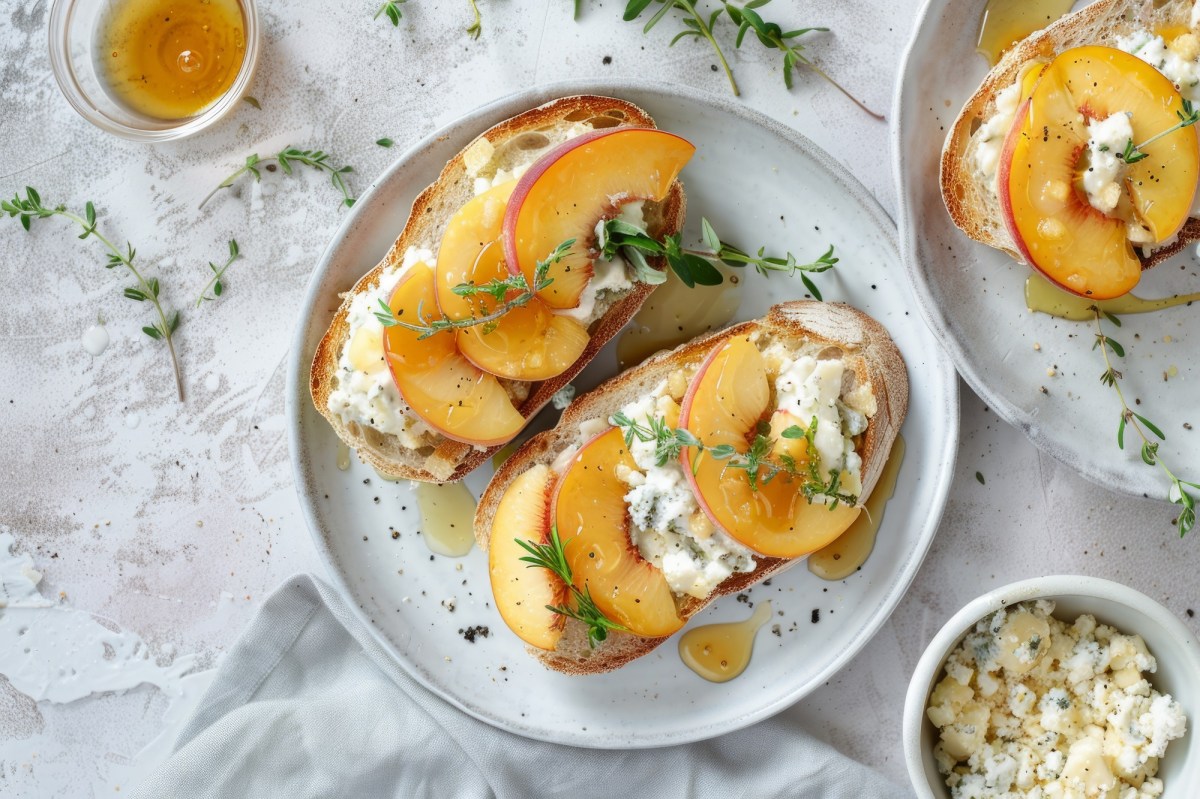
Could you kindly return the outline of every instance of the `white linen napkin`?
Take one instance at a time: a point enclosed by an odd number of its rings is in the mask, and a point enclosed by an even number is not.
[[[301,575],[290,580],[270,597],[225,660],[192,719],[181,732],[167,761],[132,793],[138,799],[355,797],[592,797],[800,797],[815,799],[898,799],[912,794],[778,717],[708,742],[640,751],[589,750],[524,739],[467,716],[418,684],[389,657],[334,589],[313,576]]]

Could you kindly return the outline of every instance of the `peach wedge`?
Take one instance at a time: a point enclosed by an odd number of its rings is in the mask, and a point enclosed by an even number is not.
[[[624,498],[627,488],[615,475],[619,465],[636,468],[619,429],[610,428],[586,443],[572,460],[555,488],[552,513],[577,588],[589,590],[595,603],[608,618],[640,636],[655,637],[671,635],[683,626],[673,595],[662,572],[643,558],[628,536],[629,517]]]
[[[1066,50],[1046,67],[1027,101],[1020,108],[1001,155],[998,183],[1003,218],[1022,255],[1031,265],[1063,289],[1085,297],[1105,299],[1127,294],[1140,279],[1141,264],[1127,236],[1129,218],[1153,244],[1171,238],[1189,216],[1200,168],[1200,151],[1194,126],[1175,131],[1143,147],[1146,158],[1126,166],[1122,196],[1115,215],[1107,215],[1092,206],[1081,186],[1082,172],[1087,168],[1088,122],[1129,111],[1134,143],[1144,142],[1176,125],[1183,101],[1172,83],[1153,67],[1134,56],[1111,47],[1087,46]]]
[[[504,493],[495,511],[488,554],[490,578],[497,610],[508,626],[527,644],[545,650],[553,650],[562,634],[566,618],[547,607],[567,604],[568,588],[555,574],[543,568],[532,568],[520,559],[528,554],[516,541],[521,539],[544,545],[549,539],[550,526],[549,511],[550,489],[553,475],[546,465],[539,464],[517,477]]]
[[[546,259],[561,243],[572,238],[575,242],[568,255],[550,267],[548,275],[553,281],[539,296],[553,309],[575,308],[592,274],[590,247],[594,243],[596,223],[614,215],[621,204],[637,200],[665,198],[673,181],[694,153],[694,146],[678,136],[654,129],[614,128],[592,131],[565,141],[538,159],[520,179],[509,200],[504,223],[504,245],[509,270],[523,272],[532,285],[538,261]]]
[[[859,514],[861,509],[843,504],[832,510],[824,504],[810,504],[802,492],[803,480],[781,472],[769,482],[752,487],[745,470],[728,468],[728,463],[705,454],[695,463],[696,451],[688,447],[681,456],[697,502],[712,522],[729,535],[762,555],[787,558],[802,557],[830,543],[845,531]],[[761,421],[767,420],[771,393],[764,359],[756,346],[744,337],[738,337],[715,349],[704,362],[684,398],[679,423],[709,447],[727,444],[742,453],[747,451]]]
[[[485,373],[460,355],[453,334],[441,333],[422,339],[418,332],[396,325],[385,328],[384,351],[393,379],[402,397],[416,415],[437,431],[452,439],[481,446],[489,446],[510,441],[523,427],[526,420],[516,409],[495,376]],[[421,310],[435,308],[434,271],[428,264],[420,263],[413,266],[396,287],[389,302],[394,317],[403,322],[418,324]]]

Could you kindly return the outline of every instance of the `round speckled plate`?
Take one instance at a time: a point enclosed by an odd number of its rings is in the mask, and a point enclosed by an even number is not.
[[[300,498],[318,548],[336,582],[400,664],[431,690],[472,715],[517,734],[581,746],[619,748],[658,746],[708,738],[744,726],[782,710],[827,680],[865,644],[886,619],[910,583],[933,537],[949,488],[958,435],[957,382],[951,365],[915,312],[903,279],[892,224],[872,198],[845,170],[792,130],[723,99],[662,86],[572,83],[535,90],[487,106],[417,144],[384,173],[348,216],[312,276],[292,349],[287,393],[291,451]],[[485,555],[476,550],[460,560],[432,557],[421,538],[414,495],[408,485],[386,483],[356,461],[348,471],[337,470],[337,437],[310,404],[307,378],[312,355],[344,291],[385,253],[406,217],[411,201],[459,148],[491,124],[549,99],[573,93],[614,94],[644,106],[664,128],[688,137],[699,149],[683,176],[693,222],[706,214],[729,240],[818,255],[832,241],[842,260],[835,272],[817,276],[826,298],[848,301],[885,323],[907,359],[912,384],[909,414],[902,431],[909,448],[876,550],[860,572],[843,582],[825,583],[799,567],[750,592],[749,601],[771,600],[778,616],[759,636],[748,671],[722,686],[701,680],[681,663],[674,640],[615,673],[581,678],[549,672],[529,656],[492,607]],[[800,280],[749,275],[738,319],[759,317],[771,304],[804,295]],[[616,360],[611,346],[575,382],[583,391],[616,372]],[[745,618],[746,607],[730,596],[702,613],[692,624]],[[477,497],[491,472],[485,466],[466,481]],[[491,632],[467,641],[462,631],[481,625]],[[740,154],[737,164],[719,156],[733,148]],[[555,411],[546,410],[539,424],[552,423]]]
[[[1022,430],[1036,446],[1106,488],[1137,495],[1165,498],[1169,484],[1160,470],[1142,464],[1136,443],[1123,453],[1115,443],[1121,406],[1114,392],[1098,381],[1105,367],[1099,352],[1093,350],[1094,324],[1068,321],[1026,311],[1023,290],[1029,270],[1003,253],[971,241],[954,226],[939,195],[939,159],[947,131],[988,70],[974,46],[986,0],[928,0],[905,58],[893,111],[893,151],[898,189],[901,253],[923,316],[950,354],[963,378],[1003,419]],[[1124,316],[1121,330],[1106,326],[1127,352],[1113,365],[1123,373],[1126,397],[1167,434],[1159,452],[1177,476],[1195,481],[1200,474],[1200,422],[1195,385],[1200,369],[1191,349],[1200,335],[1200,318],[1194,308],[1182,307],[1157,313]],[[1154,298],[1195,291],[1200,285],[1195,254],[1191,248],[1144,275],[1136,294]]]

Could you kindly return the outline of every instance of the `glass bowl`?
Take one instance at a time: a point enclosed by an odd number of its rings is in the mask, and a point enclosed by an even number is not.
[[[111,134],[134,141],[159,142],[181,139],[207,129],[227,114],[241,99],[250,84],[260,52],[260,28],[256,0],[241,0],[245,30],[245,53],[241,67],[229,89],[210,105],[193,116],[177,119],[161,119],[139,113],[118,102],[110,93],[97,67],[96,50],[99,45],[98,33],[104,15],[113,4],[94,0],[54,0],[50,10],[49,31],[49,50],[52,70],[60,88],[70,105],[90,123]]]

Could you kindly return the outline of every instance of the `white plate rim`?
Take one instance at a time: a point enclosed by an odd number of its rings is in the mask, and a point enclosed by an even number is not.
[[[1001,387],[991,385],[986,378],[987,370],[970,359],[964,344],[954,335],[929,286],[918,256],[913,201],[906,188],[903,161],[906,128],[905,91],[916,82],[910,72],[927,20],[947,8],[955,0],[925,0],[916,20],[901,59],[892,101],[891,158],[897,195],[897,223],[899,234],[901,260],[920,314],[942,346],[949,354],[959,374],[972,390],[1006,423],[1019,429],[1034,446],[1091,482],[1115,492],[1143,498],[1165,498],[1164,485],[1157,472],[1144,469],[1141,461],[1115,457],[1107,460],[1118,468],[1107,468],[1105,462],[1082,456],[1090,448],[1071,445],[1071,440],[1054,435],[1052,425],[1037,424],[1035,418],[1006,396]],[[973,241],[966,241],[972,247],[986,246]]]
[[[408,161],[439,138],[466,125],[480,132],[493,123],[557,97],[579,94],[622,95],[629,92],[655,94],[707,106],[765,128],[784,139],[830,173],[881,230],[895,232],[895,224],[872,194],[843,166],[798,131],[720,95],[658,81],[640,80],[570,80],[543,84],[503,96],[485,104],[425,136],[403,151],[371,184],[339,226],[315,265],[305,290],[291,344],[285,392],[285,415],[288,427],[289,457],[301,510],[318,555],[334,587],[346,598],[354,615],[401,668],[426,689],[472,717],[503,730],[532,739],[596,749],[652,748],[702,741],[737,730],[780,713],[829,680],[875,636],[904,596],[931,546],[946,504],[957,461],[959,434],[959,389],[952,362],[941,347],[928,354],[945,383],[940,410],[945,432],[941,452],[932,452],[941,466],[932,472],[936,483],[931,490],[934,505],[916,526],[919,534],[907,560],[895,570],[881,610],[864,625],[859,639],[843,650],[807,682],[748,713],[732,715],[724,722],[647,739],[632,735],[600,738],[512,723],[496,717],[429,682],[417,668],[413,670],[360,606],[338,565],[319,522],[314,497],[304,490],[308,477],[306,442],[302,440],[301,413],[309,398],[308,373],[311,354],[306,352],[307,328],[318,300],[321,280],[335,254],[339,243],[358,221],[378,185],[384,183]],[[887,237],[897,259],[902,261],[894,234]]]

